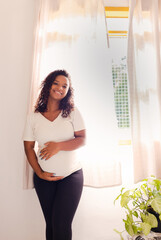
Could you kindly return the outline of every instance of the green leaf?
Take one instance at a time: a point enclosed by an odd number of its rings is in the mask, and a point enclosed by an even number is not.
[[[122,195],[122,193],[125,188],[123,187],[121,190],[121,192],[116,198],[114,201],[114,205],[115,203]]]
[[[131,224],[132,222],[133,224],[133,217],[131,211],[128,215],[127,213],[127,222]]]
[[[156,198],[152,200],[151,205],[154,210],[155,211],[160,214],[161,214],[161,197],[159,196],[156,197]]]
[[[160,196],[160,193],[159,195],[158,190],[154,189],[153,188],[153,192],[152,192],[154,197]]]
[[[136,190],[135,193],[136,197],[141,197],[141,193],[140,190]]]
[[[139,207],[141,210],[146,209],[146,205],[143,203],[141,203]]]
[[[122,207],[127,207],[127,205],[130,200],[129,196],[130,190],[127,190],[126,192],[122,194],[121,198],[121,202],[120,203]]]
[[[138,218],[138,214],[135,210],[133,213],[134,216]]]
[[[137,234],[139,232],[139,228],[137,226],[133,225],[132,225],[134,233],[135,234]]]
[[[156,187],[157,191],[161,190],[160,189],[161,184],[161,180],[157,179],[154,179],[153,181],[148,184],[150,184]]]
[[[125,223],[125,227],[126,231],[130,234],[129,235],[133,236],[134,234],[134,233],[133,229],[132,224]]]
[[[150,224],[143,222],[141,224],[140,222],[141,229],[142,227],[142,232],[147,236],[150,232],[151,228]]]
[[[155,175],[150,175],[150,177],[155,178]]]
[[[119,230],[114,229],[114,231],[120,235],[121,240],[125,240],[124,239],[122,236],[122,232],[117,231]]]
[[[158,223],[156,218],[153,214],[149,213],[146,215],[142,213],[140,215],[142,219],[143,222],[147,223],[152,227],[150,228],[154,228],[158,226]]]
[[[122,194],[119,194],[114,201],[114,205],[115,203],[118,199],[119,199]]]
[[[144,179],[140,182],[145,182],[143,181],[147,182],[148,180],[148,178]]]
[[[146,197],[147,195],[147,188],[146,190],[147,186],[146,184],[142,184],[141,187],[140,187],[143,192]]]
[[[148,186],[147,187],[147,192],[148,196],[147,196],[149,200],[149,197],[153,195],[153,188],[152,188]]]

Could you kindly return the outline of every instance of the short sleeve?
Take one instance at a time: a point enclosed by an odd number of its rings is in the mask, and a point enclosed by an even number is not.
[[[73,122],[72,120],[74,131],[78,131],[86,129],[85,128],[85,124],[82,116],[79,110],[75,107],[74,111],[73,112]]]
[[[23,134],[23,140],[26,141],[35,141],[34,135],[33,122],[33,114],[31,114],[27,116],[27,118]]]

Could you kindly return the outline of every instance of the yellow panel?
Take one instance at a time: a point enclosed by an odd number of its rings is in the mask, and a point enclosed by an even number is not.
[[[129,7],[105,7],[105,11],[129,11]]]
[[[119,140],[119,145],[131,145],[131,140]]]
[[[124,15],[126,14],[120,12],[120,13],[116,15],[115,13],[109,13],[111,14],[106,13],[106,18],[128,18],[128,15]]]
[[[114,37],[126,36],[127,38],[127,33],[129,32],[125,31],[108,31],[108,36],[111,37],[113,36]]]
[[[127,7],[105,7],[105,12],[106,18],[128,18],[129,12],[129,8]]]
[[[122,33],[127,34],[127,31],[121,31],[117,30],[119,31],[108,31],[108,33],[114,33],[112,34],[118,33]]]

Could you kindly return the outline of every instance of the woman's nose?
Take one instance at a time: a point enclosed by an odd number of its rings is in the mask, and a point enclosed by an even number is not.
[[[62,90],[64,88],[62,86],[58,86],[58,90]]]

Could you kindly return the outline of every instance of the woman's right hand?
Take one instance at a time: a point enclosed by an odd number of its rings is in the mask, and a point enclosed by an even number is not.
[[[39,175],[38,175],[41,179],[49,181],[56,181],[60,180],[64,178],[63,176],[55,176],[54,173],[52,173],[41,171],[43,172],[39,173]]]

